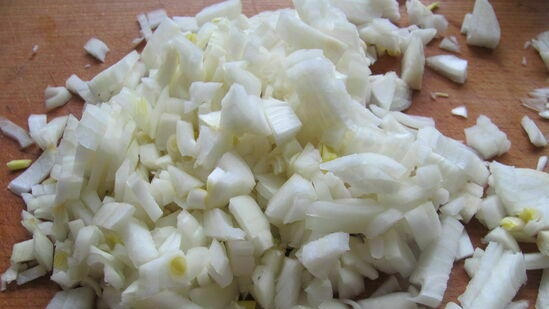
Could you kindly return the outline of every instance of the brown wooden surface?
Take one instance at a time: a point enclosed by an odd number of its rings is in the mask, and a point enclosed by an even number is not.
[[[0,106],[0,114],[25,127],[29,113],[44,113],[43,92],[46,86],[64,85],[65,79],[74,73],[87,80],[132,50],[131,40],[139,35],[135,15],[157,8],[165,8],[170,15],[194,15],[201,8],[215,1],[186,1],[182,0],[134,1],[83,1],[61,0],[52,1],[28,0],[0,0]],[[463,128],[471,126],[480,113],[489,116],[508,136],[513,143],[510,152],[497,159],[502,162],[522,167],[535,167],[538,156],[549,154],[548,148],[535,150],[530,144],[520,126],[520,118],[526,114],[535,120],[545,133],[549,133],[549,122],[542,122],[536,114],[520,106],[519,99],[535,88],[549,86],[549,75],[534,49],[523,49],[523,43],[541,32],[549,29],[549,0],[492,0],[501,25],[502,37],[499,47],[494,51],[466,46],[464,37],[458,34],[464,14],[472,9],[474,0],[442,0],[438,12],[446,15],[450,25],[446,34],[456,34],[462,48],[461,56],[469,60],[469,76],[465,85],[457,85],[426,69],[423,90],[414,95],[414,104],[408,112],[434,117],[440,130],[445,134],[457,139],[464,139]],[[29,237],[19,223],[23,202],[5,188],[17,174],[9,172],[4,166],[7,161],[18,158],[36,158],[39,152],[35,147],[21,152],[15,142],[0,134],[0,240],[0,272],[8,267],[12,245]],[[0,294],[0,308],[44,308],[57,288],[54,284],[44,279],[20,287],[12,286],[5,292]],[[92,35],[102,39],[111,49],[104,65],[84,53],[83,46]],[[444,301],[455,300],[463,291],[468,279],[463,270],[463,263],[456,263]],[[291,6],[291,0],[277,0],[255,1],[243,0],[244,12],[250,16],[260,11]],[[517,299],[529,299],[533,308],[540,278],[540,272],[528,272],[528,285],[522,288]],[[50,113],[51,117],[71,112],[79,117],[82,103],[79,99],[73,99],[66,107]],[[383,59],[373,67],[375,72],[382,72],[389,68],[399,69],[398,60]],[[468,107],[470,117],[466,120],[451,115],[449,110],[463,103]],[[466,227],[477,244],[486,231],[477,222]],[[447,53],[438,48],[438,39],[425,50],[427,55]],[[450,98],[429,99],[430,91],[449,92]],[[31,58],[31,51],[34,44],[39,45],[38,53]],[[526,66],[520,65],[523,56],[529,61]],[[85,64],[92,64],[87,70]]]

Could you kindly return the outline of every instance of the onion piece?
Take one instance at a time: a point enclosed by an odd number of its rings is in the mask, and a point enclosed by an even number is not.
[[[521,125],[526,132],[529,138],[530,142],[534,145],[538,147],[543,147],[547,145],[547,141],[545,137],[538,127],[537,126],[534,121],[527,116],[523,116],[521,120]]]
[[[0,129],[2,133],[9,137],[18,142],[21,148],[26,148],[33,144],[34,142],[25,129],[24,129],[6,118],[0,117]]]
[[[465,106],[459,106],[457,107],[452,109],[451,112],[454,115],[459,116],[464,118],[468,118],[468,114],[467,110]]]
[[[70,290],[62,291],[57,292],[46,308],[47,309],[55,309],[71,307],[75,307],[83,309],[92,309],[94,306],[94,293],[92,289],[88,287],[81,287]]]
[[[225,17],[231,19],[235,18],[241,14],[242,9],[242,5],[240,0],[226,0],[226,1],[215,4],[208,7],[200,11],[196,16],[197,25],[201,26],[207,22],[211,21],[216,18]]]
[[[274,304],[274,308],[290,308],[298,303],[301,290],[301,280],[303,269],[303,267],[300,262],[295,259],[285,257],[283,260],[282,265],[275,288]]]
[[[541,171],[543,171],[544,170],[546,166],[548,161],[548,157],[546,156],[540,156],[537,163],[536,168],[536,170]]]
[[[90,55],[94,57],[98,60],[102,62],[106,61],[105,60],[106,55],[110,50],[106,44],[98,38],[93,37],[88,40],[84,46],[84,48]]]
[[[164,19],[169,17],[168,16],[166,10],[162,9],[154,9],[156,10],[148,11],[146,15],[150,26],[152,30],[156,29],[161,23]]]
[[[464,19],[462,29],[462,33],[467,34],[467,44],[472,45],[490,48],[492,49],[496,48],[499,43],[501,33],[500,26],[493,8],[488,0],[476,0],[474,6],[472,14],[467,14]]]
[[[536,38],[532,40],[532,44],[536,50],[537,50],[545,65],[548,70],[549,70],[549,31],[545,31],[537,35]]]
[[[514,301],[509,303],[505,308],[506,309],[527,309],[529,306],[529,301],[527,300],[517,300],[519,301]]]
[[[440,43],[439,42],[439,47],[442,49],[453,52],[458,53],[460,53],[460,47],[455,36],[450,36],[448,37],[444,37]]]
[[[536,305],[535,303],[536,308],[543,308],[549,305],[549,270],[544,269],[542,273],[542,276],[538,291],[538,295],[536,301]]]
[[[509,304],[520,287],[526,280],[526,271],[524,259],[521,253],[513,253],[509,251],[504,251],[501,245],[496,243],[490,242],[484,254],[480,259],[480,263],[477,271],[468,285],[464,293],[458,297],[464,308],[477,308],[477,306],[484,308],[501,308]],[[498,297],[494,297],[496,292],[495,287],[497,285]]]
[[[375,18],[381,18],[379,17],[387,18],[393,21],[400,19],[400,15],[397,1],[391,1],[377,2],[369,0],[330,0],[330,4],[342,10],[349,21],[357,25],[365,24]]]
[[[455,82],[463,84],[467,77],[467,66],[468,62],[465,60],[457,57],[453,55],[440,55],[436,56],[426,57],[426,65],[442,75]]]
[[[415,309],[419,308],[413,297],[409,293],[405,292],[396,292],[380,296],[359,300],[358,303],[363,309],[389,309],[394,308],[411,309]]]
[[[33,185],[37,184],[47,177],[53,167],[55,160],[56,150],[53,148],[49,148],[44,151],[36,161],[20,175],[9,183],[8,188],[13,192],[19,195],[26,192],[30,191]]]
[[[37,53],[39,49],[39,45],[35,44],[36,45],[33,45],[32,49],[31,58],[35,56]]]
[[[79,95],[85,102],[90,103],[96,103],[96,98],[93,96],[87,83],[80,79],[77,75],[73,74],[66,80],[65,86],[68,90],[74,93]]]
[[[462,307],[457,304],[453,302],[448,302],[445,307],[444,309],[462,309]]]
[[[402,59],[402,79],[407,83],[410,88],[417,90],[421,90],[424,68],[425,60],[422,41],[417,37],[412,35],[410,42]]]
[[[481,115],[477,118],[476,125],[465,129],[466,141],[467,144],[477,150],[484,159],[488,159],[498,155],[501,155],[509,150],[511,146],[511,142],[507,139],[507,135],[499,129],[496,125],[492,123],[490,119],[484,115]]]
[[[421,289],[418,295],[414,297],[414,301],[431,307],[435,307],[439,306],[442,300],[447,283],[458,248],[459,240],[463,230],[463,225],[458,221],[451,217],[443,217],[441,225],[441,235],[434,241],[421,253],[417,266],[410,277],[410,282],[421,285]]]
[[[431,10],[427,7],[422,4],[419,0],[406,0],[406,6],[407,12],[411,23],[416,24],[423,28],[433,28],[437,29],[437,34],[440,35],[445,32],[448,25],[448,22],[444,16],[439,14],[433,14]]]
[[[336,233],[333,233],[326,235],[319,239],[309,242],[303,246],[300,254],[298,254],[298,259],[309,272],[319,279],[326,279],[328,276],[332,268],[343,253],[349,250],[349,234],[340,232]]]
[[[140,57],[136,51],[132,51],[118,62],[95,76],[88,84],[90,90],[96,101],[104,102],[111,98],[113,94],[119,92],[122,87],[125,80],[130,73],[132,69],[138,61]]]
[[[71,99],[71,95],[69,91],[64,87],[52,87],[48,86],[45,90],[44,95],[45,93],[45,106],[48,111],[61,106],[67,103]]]

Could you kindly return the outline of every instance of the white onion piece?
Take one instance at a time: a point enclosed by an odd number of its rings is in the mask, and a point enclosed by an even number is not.
[[[416,90],[420,90],[422,86],[423,75],[424,69],[425,60],[423,46],[423,42],[416,36],[412,35],[409,43],[404,55],[402,59],[402,79],[407,83],[409,87]]]
[[[543,134],[532,119],[527,116],[523,116],[521,120],[521,125],[526,132],[529,138],[530,142],[534,145],[538,147],[543,147],[547,145],[547,141],[544,135]]]
[[[270,230],[268,221],[266,217],[255,200],[248,196],[238,196],[230,199],[229,205],[229,209],[238,223],[246,232],[247,238],[254,243],[257,252],[261,253],[273,246],[273,237]]]
[[[45,106],[48,111],[61,106],[67,103],[71,99],[71,95],[69,91],[64,87],[52,87],[48,86],[45,90],[44,94],[45,96]]]
[[[474,252],[474,248],[470,238],[466,230],[464,229],[461,236],[459,240],[456,258],[456,260],[459,260],[472,256]]]
[[[418,0],[406,0],[406,6],[407,12],[411,23],[416,24],[423,28],[433,28],[437,29],[437,34],[440,35],[445,31],[448,25],[448,22],[444,16],[439,14],[433,14],[431,10],[424,5]]]
[[[463,84],[467,77],[467,67],[468,61],[457,57],[453,55],[439,55],[437,56],[426,57],[426,62],[427,66],[431,68],[440,74],[457,83]]]
[[[16,281],[18,285],[21,285],[36,279],[43,276],[47,274],[48,270],[44,267],[42,265],[38,265],[21,272],[17,275],[17,279]]]
[[[57,292],[46,308],[47,309],[60,309],[73,308],[92,309],[94,306],[94,293],[92,289],[88,287],[81,287],[70,290],[62,291]]]
[[[505,216],[505,210],[501,201],[496,195],[490,195],[482,200],[480,208],[476,215],[477,219],[479,219],[487,228],[492,229],[498,227],[501,221]]]
[[[182,32],[186,32],[188,31],[193,32],[197,32],[199,29],[196,19],[194,16],[173,16],[172,18],[173,20],[179,27]]]
[[[330,280],[326,279],[322,280],[315,277],[304,290],[307,296],[307,299],[310,305],[314,307],[317,307],[325,301],[332,299],[332,285]]]
[[[541,253],[525,253],[524,255],[523,253],[526,270],[530,270],[541,269],[549,268],[549,257]]]
[[[514,301],[509,303],[505,308],[506,309],[527,309],[529,306],[529,301],[527,300],[517,300],[519,301]]]
[[[11,257],[10,260],[13,264],[22,262],[26,262],[34,259],[33,248],[33,241],[34,240],[31,239],[24,241],[14,244]]]
[[[549,31],[545,31],[537,35],[535,39],[532,40],[532,44],[536,49],[538,52],[548,70],[549,70]]]
[[[95,100],[103,102],[106,101],[121,89],[125,80],[139,59],[139,55],[135,50],[127,55],[118,62],[97,75],[90,81],[87,83]]]
[[[87,83],[80,79],[77,75],[73,74],[66,80],[65,85],[65,87],[70,91],[74,93],[79,95],[85,102],[92,103],[96,103],[97,99],[93,96]]]
[[[279,250],[268,250],[263,256],[261,260],[261,264],[255,268],[252,278],[253,284],[251,292],[257,302],[264,308],[271,308],[274,306],[275,288],[276,286],[275,281],[280,271],[280,270],[284,256]]]
[[[540,217],[542,224],[538,226],[536,230],[540,230],[542,226],[546,226],[549,219],[546,208],[547,207],[541,206],[545,204],[549,194],[545,188],[549,182],[549,174],[538,171],[529,169],[515,168],[494,162],[490,164],[490,169],[492,173],[493,181],[491,185],[495,190],[508,214],[520,214],[526,210],[537,212]],[[532,231],[533,236],[536,231]]]
[[[11,191],[19,195],[26,192],[30,191],[33,185],[37,184],[46,178],[50,172],[55,162],[56,149],[52,148],[46,149],[34,163],[21,174],[16,178],[11,181],[8,187]]]
[[[448,302],[445,307],[444,309],[462,309],[462,307],[457,304],[453,302]]]
[[[295,259],[285,257],[282,263],[282,267],[275,286],[274,307],[279,309],[290,308],[298,303],[298,299],[301,291],[301,279],[303,268],[300,262]]]
[[[464,308],[478,308],[479,306],[483,308],[501,308],[507,305],[512,299],[520,287],[526,280],[526,271],[524,259],[521,253],[512,253],[509,251],[504,251],[502,246],[496,243],[490,242],[486,250],[480,259],[477,271],[468,285],[464,293],[458,297]],[[499,288],[494,289],[495,285]]]
[[[418,303],[433,307],[439,306],[442,301],[452,267],[458,248],[459,240],[463,230],[463,225],[458,221],[451,217],[443,217],[441,225],[441,233],[438,239],[434,241],[421,253],[417,266],[410,277],[410,282],[422,285],[418,295],[414,297],[414,301]]]
[[[28,120],[29,133],[31,136],[35,134],[41,129],[46,126],[47,122],[47,115],[45,114],[31,114],[28,118],[27,122]]]
[[[40,148],[45,149],[49,147],[55,147],[61,137],[66,126],[68,120],[68,116],[61,116],[53,119],[45,125],[39,129],[31,130],[31,136],[35,141]]]
[[[230,19],[235,18],[240,15],[242,9],[242,5],[240,0],[230,0],[222,2],[210,6],[200,11],[196,16],[197,25],[201,26],[205,23],[210,21],[216,18],[225,17]]]
[[[364,24],[372,20],[372,19],[381,17],[388,18],[394,21],[398,20],[400,17],[397,1],[389,1],[379,2],[368,0],[330,0],[330,4],[342,10],[350,21],[358,25]]]
[[[444,37],[438,46],[442,49],[453,52],[458,53],[460,53],[460,47],[455,36],[451,36],[447,37]]]
[[[26,130],[16,124],[5,118],[0,117],[0,129],[2,133],[18,142],[21,148],[26,148],[34,143],[33,139],[29,135]]]
[[[536,308],[543,308],[548,306],[549,304],[549,270],[543,270],[542,275],[541,281],[539,286],[537,299],[536,300]]]
[[[451,112],[454,115],[459,116],[464,118],[468,118],[468,114],[467,110],[465,106],[459,106],[457,107],[452,109]]]
[[[507,139],[507,135],[499,129],[496,125],[492,123],[490,119],[484,115],[481,115],[477,118],[476,125],[465,129],[466,143],[479,152],[484,159],[488,159],[502,154],[508,151],[511,146],[511,142]]]
[[[217,208],[217,209],[208,210],[208,211],[204,213],[204,229],[206,236],[225,241],[230,240],[243,240],[246,234],[242,229],[236,228],[232,226],[231,217],[226,213],[222,210]]]
[[[536,168],[536,170],[541,171],[543,171],[544,170],[546,166],[548,161],[548,157],[546,156],[540,156],[537,163]]]
[[[268,99],[263,101],[265,115],[272,132],[274,138],[277,144],[281,145],[291,139],[298,132],[302,125],[300,120],[295,113],[291,106],[285,102],[273,99]]]
[[[168,16],[166,10],[162,9],[156,9],[146,13],[147,18],[150,26],[153,30],[157,28],[164,19],[169,17]]]
[[[496,227],[489,232],[482,240],[483,243],[496,242],[500,243],[507,250],[514,252],[520,252],[519,246],[517,242],[513,237],[511,233],[504,229],[500,227]]]
[[[474,6],[472,14],[467,14],[464,19],[462,29],[462,33],[467,34],[467,44],[472,45],[490,48],[492,49],[496,48],[499,43],[501,33],[500,26],[493,8],[488,0],[476,0]]]
[[[220,127],[223,129],[238,135],[246,133],[255,134],[265,136],[270,135],[271,131],[264,113],[261,100],[257,97],[252,95],[248,95],[245,88],[242,85],[234,83],[231,87],[221,102],[222,107],[221,112]]]
[[[84,46],[84,48],[90,55],[94,57],[98,60],[102,62],[106,61],[105,60],[106,55],[110,50],[106,44],[98,38],[93,37],[88,40]]]
[[[395,293],[390,293],[385,295],[359,300],[358,303],[364,309],[389,309],[393,308],[412,309],[417,309],[418,305],[410,294],[406,292],[397,292]]]
[[[349,246],[349,234],[339,232],[329,234],[317,240],[312,241],[304,245],[301,252],[298,256],[298,258],[305,268],[315,276],[320,279],[324,279],[327,278],[332,268],[342,254],[350,249]]]

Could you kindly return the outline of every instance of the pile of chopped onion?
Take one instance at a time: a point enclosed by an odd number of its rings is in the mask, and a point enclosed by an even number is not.
[[[2,291],[11,282],[22,284],[46,274],[64,290],[57,293],[47,308],[401,308],[440,307],[454,262],[466,258],[465,266],[472,279],[458,303],[449,303],[446,308],[519,308],[526,303],[512,299],[526,279],[526,270],[549,266],[548,174],[482,160],[509,150],[508,138],[484,115],[466,133],[469,147],[438,132],[431,118],[401,113],[411,104],[411,89],[421,89],[425,59],[423,49],[436,35],[443,35],[448,21],[416,0],[405,3],[414,26],[399,28],[392,23],[400,18],[397,0],[294,0],[295,9],[264,12],[249,18],[241,14],[240,0],[229,0],[204,9],[194,17],[168,18],[162,9],[138,16],[146,46],[141,53],[134,51],[87,82],[71,75],[65,87],[86,101],[81,120],[71,115],[48,120],[46,115],[29,116],[30,137],[2,119],[2,131],[17,137],[24,148],[34,141],[44,153],[8,186],[25,200],[22,222],[33,238],[14,245],[10,266],[0,277]],[[427,64],[456,82],[465,83],[467,61],[444,54],[427,59]],[[403,53],[403,74],[372,75],[369,68],[383,52],[392,55]],[[487,249],[474,249],[464,227],[474,216],[492,230],[484,239]],[[487,13],[475,7],[468,29],[468,41],[475,40],[475,27]],[[523,256],[516,241],[537,241],[540,253]],[[365,282],[376,280],[386,273],[388,279],[368,298]],[[544,273],[538,304],[548,304],[548,275]],[[65,102],[64,87],[51,91],[52,107]],[[466,117],[465,109],[453,113]]]

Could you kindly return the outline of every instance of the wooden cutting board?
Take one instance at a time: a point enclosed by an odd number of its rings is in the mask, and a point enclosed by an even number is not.
[[[68,0],[45,1],[35,0],[2,0],[0,6],[0,114],[25,127],[30,113],[45,113],[43,92],[46,86],[62,86],[72,72],[87,80],[118,60],[133,49],[132,40],[139,36],[136,14],[159,8],[165,8],[170,16],[194,15],[203,7],[216,1],[198,1],[164,0],[159,1],[129,0],[72,1]],[[549,86],[549,75],[538,55],[532,48],[523,49],[524,43],[542,31],[549,30],[549,0],[492,0],[501,25],[502,35],[500,46],[494,51],[466,46],[464,37],[458,33],[464,14],[472,10],[474,0],[442,0],[438,13],[444,14],[450,23],[447,35],[456,35],[462,49],[461,57],[469,60],[468,81],[463,85],[456,85],[426,68],[423,91],[414,94],[414,103],[408,113],[434,117],[440,131],[458,140],[464,139],[463,129],[472,125],[480,114],[488,115],[508,136],[512,143],[511,151],[496,160],[512,165],[534,168],[539,156],[549,154],[548,148],[538,149],[532,147],[520,126],[520,117],[527,115],[534,119],[545,134],[549,134],[549,122],[540,120],[535,113],[520,106],[519,98],[526,96],[532,89]],[[35,159],[40,151],[35,147],[20,152],[16,143],[0,134],[0,220],[0,272],[8,268],[12,245],[30,237],[19,223],[23,202],[5,188],[17,174],[8,171],[4,166],[9,160],[24,158]],[[0,296],[0,308],[44,308],[57,289],[54,284],[43,279],[20,287],[12,286]],[[463,262],[457,262],[454,268],[444,302],[456,299],[463,291],[468,279],[463,269]],[[86,54],[82,47],[92,35],[107,43],[111,50],[104,65]],[[249,16],[264,10],[271,10],[291,6],[291,0],[277,0],[255,1],[243,0],[244,12]],[[522,288],[517,298],[530,300],[533,309],[540,277],[540,271],[528,271],[528,284]],[[50,117],[72,113],[80,117],[82,100],[74,98],[64,107],[49,113]],[[392,59],[383,59],[372,68],[376,74],[389,69],[399,70],[399,61]],[[480,224],[474,222],[466,227],[477,246],[486,231]],[[469,119],[463,119],[450,115],[450,109],[463,104],[469,109]],[[434,40],[426,50],[426,56],[448,53],[437,48],[440,40]],[[431,99],[429,94],[434,91],[447,92],[450,98]],[[31,57],[33,45],[39,46],[37,54]],[[523,57],[528,61],[526,65],[521,64]],[[400,24],[405,25],[406,17]]]

